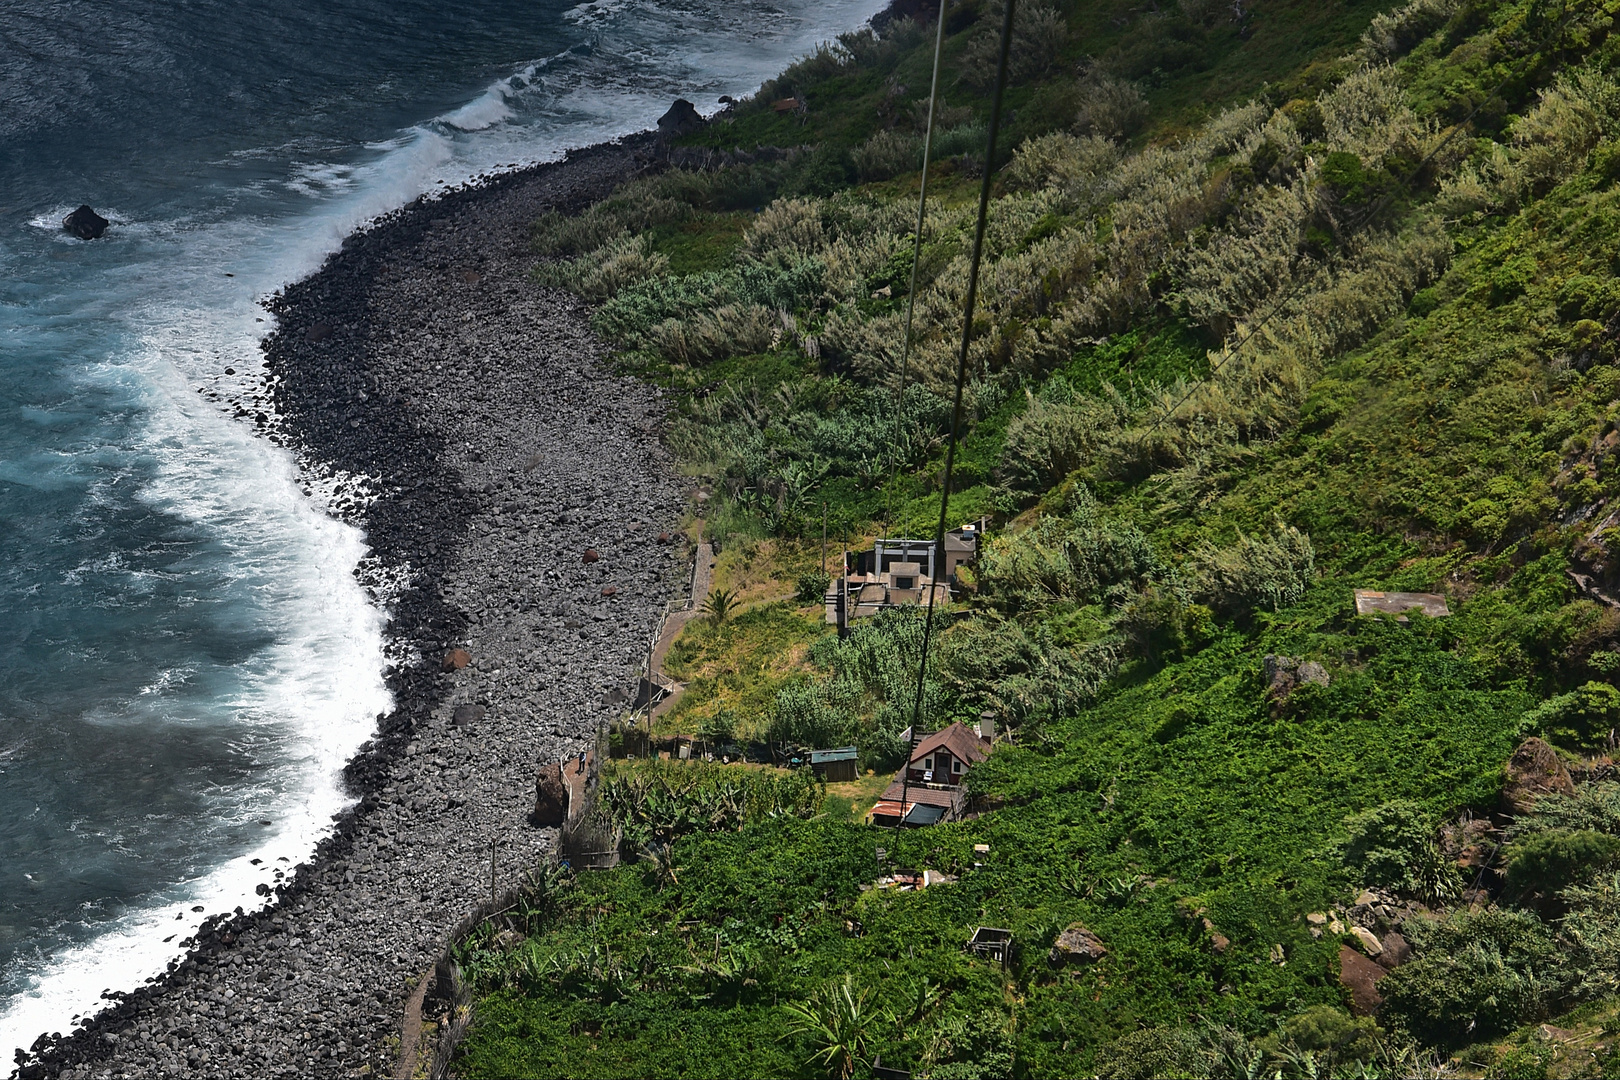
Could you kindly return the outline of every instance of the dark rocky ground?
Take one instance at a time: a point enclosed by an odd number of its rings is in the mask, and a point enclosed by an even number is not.
[[[536,766],[585,748],[608,713],[603,693],[629,683],[666,600],[678,592],[688,571],[684,551],[656,542],[681,514],[682,496],[657,436],[665,413],[656,391],[608,373],[579,302],[529,281],[528,225],[543,209],[581,206],[652,162],[651,141],[636,138],[406,208],[347,242],[319,273],[270,301],[279,321],[256,392],[221,401],[305,460],[312,491],[366,531],[373,553],[362,572],[370,586],[392,599],[395,709],[347,773],[359,803],[263,913],[221,917],[204,930],[188,959],[165,977],[118,1000],[85,1029],[39,1047],[22,1076],[390,1076],[403,1002],[444,945],[453,926],[489,894],[490,844],[494,841],[498,877],[508,884],[549,849],[555,834],[529,825]],[[440,662],[456,646],[469,650],[473,664],[446,674]]]

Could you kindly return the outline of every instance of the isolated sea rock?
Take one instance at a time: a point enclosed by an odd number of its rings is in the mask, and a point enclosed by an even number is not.
[[[1541,796],[1548,794],[1574,795],[1574,785],[1568,771],[1551,746],[1539,737],[1530,737],[1520,744],[1506,764],[1506,780],[1502,794],[1503,805],[1510,814],[1519,815],[1529,810]]]
[[[82,240],[90,240],[100,238],[109,226],[110,222],[98,214],[88,205],[82,205],[64,218],[63,223],[64,230]]]
[[[1096,934],[1079,922],[1073,922],[1057,934],[1049,954],[1049,961],[1055,966],[1086,963],[1101,959],[1108,951]]]
[[[657,122],[659,133],[663,138],[673,138],[686,135],[701,129],[707,122],[697,111],[693,103],[681,97],[675,100],[670,108]]]

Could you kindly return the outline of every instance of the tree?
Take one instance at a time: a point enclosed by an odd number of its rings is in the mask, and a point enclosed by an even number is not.
[[[735,590],[717,588],[711,591],[702,606],[702,611],[716,623],[724,623],[737,608],[737,594]]]
[[[818,1063],[826,1068],[828,1075],[848,1080],[857,1067],[867,1063],[871,1028],[878,1011],[867,1007],[870,991],[864,989],[857,991],[852,976],[846,975],[841,983],[815,994],[806,1002],[785,1005],[789,1015],[788,1034],[807,1037],[815,1049],[807,1063]]]

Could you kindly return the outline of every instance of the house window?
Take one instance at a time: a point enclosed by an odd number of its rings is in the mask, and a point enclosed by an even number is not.
[[[961,761],[953,759],[952,764],[951,771],[956,774],[960,774],[963,770],[963,764]]]
[[[931,756],[925,758],[922,766],[924,770],[931,771],[934,767],[934,760]]]

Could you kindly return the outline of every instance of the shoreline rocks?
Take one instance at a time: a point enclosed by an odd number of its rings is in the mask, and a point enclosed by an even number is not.
[[[661,138],[670,139],[690,134],[702,129],[708,122],[696,109],[692,102],[683,98],[677,98],[669,109],[657,121],[657,129]]]
[[[529,223],[546,209],[575,210],[657,162],[653,135],[579,151],[560,163],[491,179],[430,202],[418,201],[349,238],[319,272],[268,301],[280,324],[266,343],[262,394],[233,403],[263,435],[295,451],[308,475],[343,481],[330,512],[364,529],[371,550],[358,575],[390,610],[388,682],[397,705],[343,775],[355,802],[309,861],[286,872],[267,910],[213,917],[166,976],[120,995],[80,1030],[40,1041],[18,1073],[32,1077],[392,1075],[404,1004],[461,920],[490,894],[492,844],[497,889],[555,849],[556,830],[532,826],[537,767],[591,750],[607,713],[602,691],[629,680],[665,601],[688,575],[682,550],[654,539],[675,526],[685,499],[657,435],[666,411],[655,389],[609,373],[577,299],[530,282]]]

